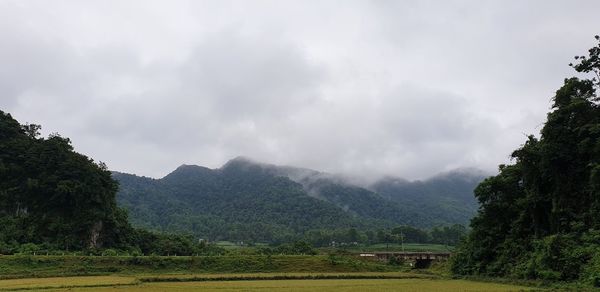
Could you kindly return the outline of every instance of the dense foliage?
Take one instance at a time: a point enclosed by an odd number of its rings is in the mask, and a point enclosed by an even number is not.
[[[388,229],[367,230],[363,231],[352,228],[350,229],[324,230],[310,230],[304,234],[302,239],[317,247],[335,246],[340,247],[358,245],[389,244],[412,243],[420,243],[441,244],[451,246],[455,246],[466,236],[467,232],[466,228],[458,224],[448,226],[440,226],[427,230],[404,225]]]
[[[216,171],[194,166],[183,166],[161,180],[155,180],[122,174],[113,175],[122,185],[119,195],[120,203],[129,209],[132,215],[133,222],[139,226],[165,231],[191,232],[198,237],[212,241],[225,239],[243,241],[274,242],[290,242],[298,234],[311,228],[328,227],[343,228],[361,224],[350,215],[330,204],[325,204],[314,198],[305,195],[300,185],[286,178],[269,176],[249,171],[243,175],[238,174],[239,169],[232,166]]]
[[[118,186],[103,163],[97,163],[85,156],[74,151],[69,139],[53,134],[46,138],[40,137],[38,125],[21,125],[8,114],[0,111],[0,254],[44,252],[63,253],[70,250],[101,252],[99,248],[115,248],[137,254],[173,254],[188,255],[209,252],[210,248],[202,245],[191,236],[161,234],[135,229],[129,225],[126,212],[117,207],[115,196]]]
[[[0,242],[22,242],[51,243],[66,248],[98,247],[104,245],[116,245],[124,243],[123,230],[127,228],[126,214],[116,206],[115,195],[118,186],[111,178],[110,173],[103,164],[97,164],[85,156],[74,152],[69,140],[56,134],[43,139],[39,135],[39,125],[21,125],[8,114],[0,111]]]
[[[190,233],[198,237],[212,241],[220,240],[279,243],[305,239],[318,246],[326,246],[332,241],[338,241],[339,235],[352,228],[362,231],[390,228],[400,225],[408,225],[426,228],[437,225],[461,222],[439,220],[429,215],[431,209],[425,203],[406,206],[365,188],[359,187],[334,177],[309,170],[261,164],[238,157],[219,169],[210,169],[198,166],[184,165],[162,179],[153,179],[115,172],[112,176],[121,183],[117,197],[119,204],[128,209],[134,225],[161,231],[174,231]]]
[[[410,181],[395,177],[385,177],[369,184],[359,180],[320,172],[308,169],[285,166],[279,166],[253,162],[245,159],[245,164],[252,163],[255,167],[260,165],[260,171],[274,175],[287,177],[302,185],[307,194],[331,203],[355,215],[419,227],[429,227],[437,225],[457,224],[467,224],[476,212],[478,204],[473,195],[473,190],[486,176],[482,171],[475,169],[458,169],[440,174],[425,180]],[[244,163],[244,158],[236,158],[235,163]]]
[[[572,66],[579,72],[597,74],[591,79],[568,78],[554,96],[552,109],[538,139],[531,135],[522,147],[513,152],[514,165],[500,165],[500,174],[487,179],[476,188],[475,194],[481,205],[479,213],[471,222],[472,231],[454,260],[453,269],[454,273],[527,278],[539,278],[549,280],[581,280],[600,286],[600,201],[600,107],[597,92],[600,74],[600,43],[589,51],[589,57],[576,57],[579,63]]]
[[[426,222],[426,226],[442,225],[455,223],[460,224],[467,225],[470,220],[476,213],[479,205],[473,195],[473,190],[487,175],[476,169],[470,169],[459,169],[444,173],[422,181],[409,181],[402,179],[390,177],[381,179],[371,186],[372,189],[383,197],[392,201],[402,206],[406,209],[418,212],[421,214],[427,214]],[[414,226],[420,226],[417,224],[410,224]]]

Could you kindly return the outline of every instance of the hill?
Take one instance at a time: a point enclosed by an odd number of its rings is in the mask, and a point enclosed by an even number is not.
[[[115,197],[117,186],[104,164],[95,162],[89,158],[74,151],[69,139],[54,134],[47,138],[40,137],[39,132],[40,126],[31,124],[21,125],[8,114],[0,111],[0,244],[41,243],[62,249],[85,248],[95,248],[103,246],[117,246],[125,244],[124,231],[129,229],[125,212],[117,208]]]
[[[308,169],[258,163],[241,157],[228,161],[222,168],[214,169],[191,165],[183,165],[163,178],[155,179],[114,172],[113,177],[121,184],[117,197],[119,204],[128,209],[133,225],[164,231],[189,232],[199,237],[214,240],[244,240],[274,242],[289,241],[310,230],[351,228],[364,229],[388,228],[399,225],[409,225],[423,228],[441,224],[465,223],[464,210],[454,211],[450,207],[448,212],[462,212],[461,216],[434,217],[431,207],[438,213],[444,212],[446,201],[440,201],[440,206],[435,202],[419,202],[416,194],[411,194],[417,203],[408,205],[399,190],[393,189],[383,195],[365,186],[356,185],[341,177]],[[445,198],[452,202],[465,202],[472,190],[448,192],[435,196],[430,193],[436,190],[434,183],[441,184],[442,179],[433,179],[415,185],[415,189],[430,197],[423,196],[423,200]],[[462,185],[457,181],[471,181],[479,178],[457,175],[457,177],[445,176],[445,180],[450,184]]]

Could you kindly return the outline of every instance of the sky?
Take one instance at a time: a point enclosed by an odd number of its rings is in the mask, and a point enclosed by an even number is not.
[[[54,132],[71,139],[75,150],[108,165],[109,169],[160,178],[182,164],[195,164],[214,168],[239,155],[263,162],[304,167],[335,173],[374,178],[387,175],[419,180],[454,168],[475,167],[493,173],[501,163],[510,163],[510,153],[525,141],[527,134],[538,134],[550,109],[551,98],[566,77],[577,75],[567,64],[596,44],[593,36],[600,33],[600,1],[507,0],[503,1],[258,1],[58,1],[0,0],[0,110],[11,113],[21,123],[42,124],[44,136]]]

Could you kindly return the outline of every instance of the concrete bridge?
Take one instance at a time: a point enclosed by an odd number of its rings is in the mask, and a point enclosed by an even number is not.
[[[393,258],[398,260],[405,261],[409,262],[413,267],[418,268],[426,268],[430,266],[432,262],[437,261],[441,261],[446,260],[450,257],[451,253],[449,252],[365,252],[358,255],[366,258],[372,258],[377,259],[383,261],[388,261]]]

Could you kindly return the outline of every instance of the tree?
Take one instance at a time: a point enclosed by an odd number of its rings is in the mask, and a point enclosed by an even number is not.
[[[577,64],[571,66],[578,72],[596,74],[592,79],[567,78],[552,98],[553,104],[539,138],[530,135],[523,145],[512,153],[514,165],[500,165],[499,174],[483,181],[475,190],[475,195],[481,206],[479,213],[471,222],[472,230],[456,254],[452,269],[455,273],[528,278],[541,278],[551,280],[573,280],[594,267],[591,260],[600,250],[600,242],[595,234],[600,227],[600,163],[600,108],[596,91],[600,85],[598,77],[600,72],[600,37],[596,36],[597,46],[589,50],[589,57],[576,56]]]
[[[400,242],[400,236],[403,236],[403,243],[425,243],[429,241],[429,236],[426,231],[416,228],[409,226],[403,225],[405,226],[400,226],[392,229],[391,234],[396,236],[399,239],[396,241]]]
[[[75,152],[69,140],[54,134],[45,139],[39,136],[41,126],[33,124],[21,125],[8,114],[0,111],[0,219],[3,223],[0,230],[4,241],[16,241],[20,243],[50,243],[62,248],[99,247],[103,244],[120,245],[125,243],[119,235],[125,232],[117,229],[130,228],[125,214],[117,208],[115,198],[117,184],[111,177],[111,173],[87,157]]]

